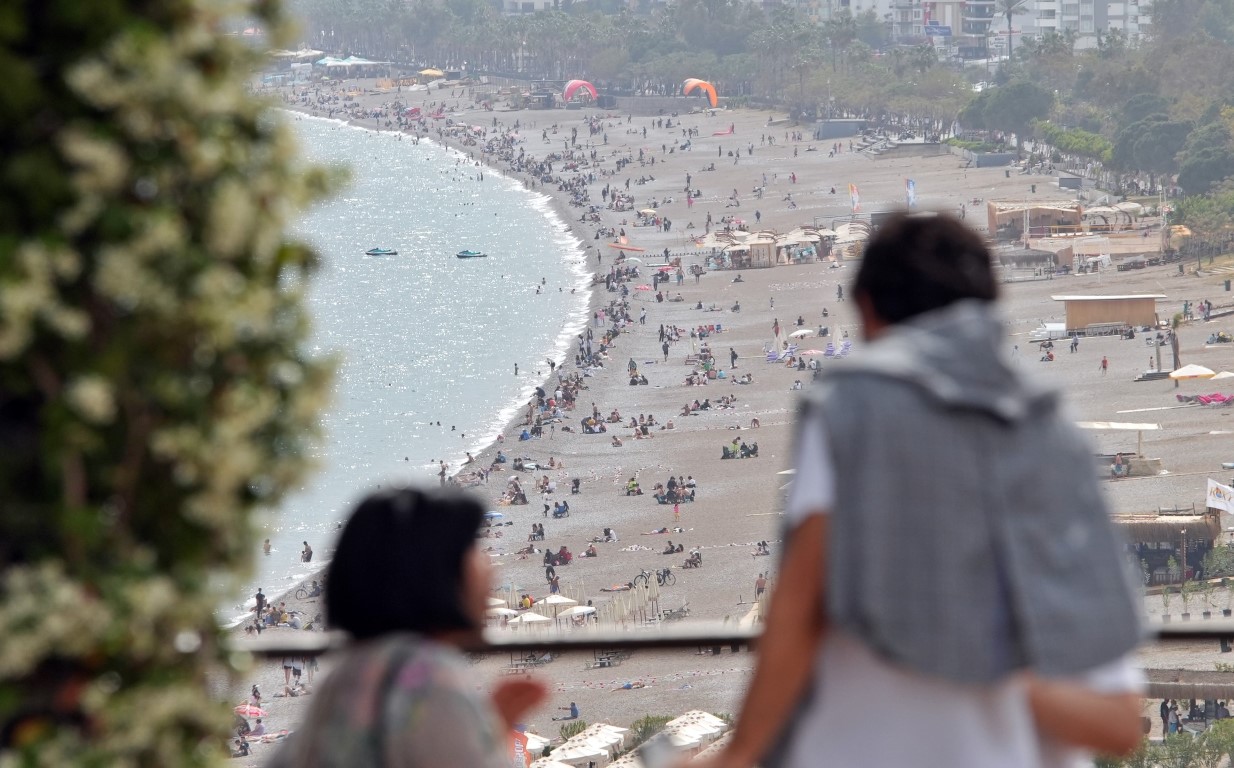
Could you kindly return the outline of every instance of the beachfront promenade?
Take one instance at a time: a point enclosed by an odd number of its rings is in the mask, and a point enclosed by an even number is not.
[[[801,226],[826,226],[851,214],[848,185],[859,187],[863,213],[901,206],[906,177],[915,179],[920,207],[957,212],[966,204],[969,223],[984,229],[984,206],[971,204],[974,199],[1072,199],[1044,178],[1006,177],[1001,169],[966,169],[956,156],[882,159],[843,149],[831,157],[831,142],[793,141],[791,127],[767,125],[776,115],[751,110],[679,116],[672,129],[651,127],[652,118],[573,111],[481,111],[446,92],[358,95],[358,109],[375,109],[398,98],[429,113],[442,100],[454,108],[453,121],[519,137],[505,160],[483,156],[476,132],[444,131],[443,121],[428,122],[424,132],[550,194],[586,249],[587,267],[603,279],[619,255],[596,230],[625,228],[628,244],[639,248],[638,276],[609,293],[601,281],[594,290],[591,312],[607,311],[604,325],[590,324],[596,349],[604,331],[617,330],[602,368],[579,369],[572,350],[556,373],[582,377],[571,411],[540,438],[521,442],[522,416],[505,430],[503,443],[477,455],[473,468],[491,468],[499,448],[510,460],[474,490],[512,525],[493,528],[489,546],[504,586],[493,595],[506,600],[528,593],[538,600],[550,594],[542,552],[567,546],[575,558],[554,570],[564,594],[583,605],[593,602],[609,631],[636,627],[659,611],[689,606],[690,618],[737,626],[752,611],[759,574],[773,573],[792,434],[796,382],[809,383],[811,371],[767,361],[766,347],[798,330],[828,329],[829,338],[802,338],[798,350],[822,350],[848,333],[852,354],[861,354],[854,308],[839,296],[854,274],[849,262],[816,262],[740,272],[710,270],[664,289],[684,300],[657,302],[652,291],[642,291],[665,248],[681,256],[683,269],[704,265],[708,250],[693,247],[706,219],[737,215],[756,228],[785,232]],[[1126,274],[1088,275],[1007,285],[1004,305],[1009,321],[1008,354],[1064,389],[1079,419],[1116,420],[1120,411],[1172,406],[1174,390],[1169,382],[1131,383],[1151,356],[1143,343],[1086,338],[1079,351],[1043,365],[1025,336],[1030,329],[1063,313],[1050,293],[1159,291],[1167,296],[1158,309],[1165,316],[1185,299],[1218,298],[1218,285],[1156,267]],[[615,666],[591,667],[572,655],[535,668],[553,687],[551,703],[528,723],[544,735],[556,735],[555,708],[576,700],[586,720],[625,726],[644,713],[733,712],[753,664],[748,653],[646,650]],[[1164,427],[1145,442],[1171,474],[1109,484],[1114,509],[1132,511],[1203,498],[1203,474],[1220,464],[1213,412],[1180,408],[1152,414]],[[620,589],[640,573],[672,567],[676,584],[659,588],[658,604],[650,610],[612,608],[630,595]],[[626,179],[637,210],[651,204],[674,223],[671,230],[633,226],[633,213],[607,210],[601,192],[606,185],[626,193]],[[1211,668],[1212,643],[1146,650],[1145,664]],[[1221,349],[1205,349],[1202,341],[1217,325],[1199,324],[1181,329],[1186,361],[1224,368]],[[670,477],[692,477],[696,500],[678,506],[657,503],[650,491]],[[704,378],[704,386],[685,383],[705,341],[726,378]],[[545,475],[557,486],[549,501],[568,500],[570,517],[545,516],[535,485]],[[617,410],[623,419],[603,434],[583,434],[579,423],[593,405],[605,417]],[[519,361],[520,376],[533,377],[551,395],[558,385],[545,362]],[[527,489],[528,505],[498,505],[513,474]],[[759,444],[758,458],[724,460],[721,453],[735,440]],[[493,680],[511,665],[506,654],[492,654],[477,664]],[[599,221],[579,222],[583,209],[569,204],[581,189],[598,209]],[[272,701],[271,718],[294,724],[296,700]],[[573,152],[586,162],[559,157],[546,175],[524,173],[551,154]],[[515,457],[555,468],[515,474],[509,469]],[[653,414],[657,424],[640,440],[628,422]],[[257,676],[271,690],[281,689],[282,669],[269,669]],[[617,531],[618,540],[595,542],[597,557],[580,557],[606,527]],[[1120,451],[1119,435],[1097,435],[1102,452]],[[704,339],[691,338],[690,330],[717,325],[724,329]],[[692,548],[702,555],[702,568],[682,568]],[[545,539],[527,542],[533,522],[545,527]],[[660,326],[680,331],[665,351]],[[697,132],[686,151],[679,150],[682,129]],[[631,360],[647,385],[629,384]],[[687,174],[701,195],[686,203]],[[635,478],[645,494],[625,495],[630,478]],[[681,415],[696,399],[713,407]],[[585,120],[599,118],[602,131],[589,134]],[[824,367],[835,362],[821,354],[805,356]],[[617,308],[624,308],[630,322],[611,322]],[[1111,361],[1108,376],[1097,370],[1103,355]],[[670,538],[683,553],[662,554]],[[760,541],[768,542],[771,556],[758,555]],[[568,148],[576,128],[578,148]],[[538,552],[519,555],[531,543]]]

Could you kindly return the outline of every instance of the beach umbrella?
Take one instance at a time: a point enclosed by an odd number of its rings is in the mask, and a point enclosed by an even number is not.
[[[536,605],[549,605],[554,606],[555,617],[562,607],[567,606],[573,606],[577,605],[577,601],[560,594],[552,594],[538,601]]]
[[[816,331],[812,329],[803,329],[794,332],[790,334],[790,338],[803,338],[815,335]]]
[[[503,513],[496,511],[489,511],[484,513],[483,518],[491,520],[501,519],[505,516]]]
[[[487,603],[489,607],[504,607],[507,605],[507,601],[501,598],[493,597],[487,598]]]
[[[565,762],[571,762],[600,757],[607,758],[609,754],[605,750],[596,746],[585,744],[573,744],[569,745],[564,744],[550,753],[550,759]]]
[[[637,257],[627,256],[624,260],[626,261],[642,263],[642,259]]]
[[[588,615],[596,613],[596,608],[592,606],[582,606],[576,605],[558,614],[558,618],[570,618]]]
[[[444,76],[444,72],[438,69],[432,68],[426,68],[428,69],[420,70],[419,74],[426,77],[435,77],[439,78]]]
[[[1210,380],[1218,380],[1234,378],[1234,373],[1227,371],[1222,371],[1217,373],[1210,378]]]
[[[538,614],[528,612],[510,620],[507,624],[528,624],[548,622],[553,620],[549,618]]]
[[[672,746],[679,748],[684,748],[696,746],[700,744],[700,737],[677,732],[667,732],[667,739]]]
[[[486,613],[492,617],[512,617],[518,615],[518,611],[505,607],[494,607],[487,609]]]
[[[644,215],[652,216],[657,215],[657,210],[648,208],[637,212]]]
[[[259,707],[246,703],[235,707],[234,712],[243,717],[266,717],[267,715],[266,711]]]
[[[1192,379],[1205,379],[1212,378],[1216,373],[1210,369],[1196,364],[1189,364],[1173,371],[1169,374],[1170,378],[1175,380]]]
[[[814,349],[810,349],[806,350],[802,350],[798,353],[804,356],[812,356],[817,355],[824,354],[824,352],[820,350]]]

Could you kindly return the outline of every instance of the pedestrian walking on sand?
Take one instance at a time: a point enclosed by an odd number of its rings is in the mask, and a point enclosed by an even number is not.
[[[756,596],[755,594],[756,601],[764,594],[766,587],[766,579],[764,573],[760,573],[755,582]]]
[[[1103,356],[1100,365],[1100,371],[1103,376],[1107,374],[1108,366],[1108,358],[1105,356]]]
[[[680,522],[680,510],[679,503],[675,502],[673,506],[674,522]]]
[[[669,353],[669,344],[667,340],[662,343],[662,350],[665,362],[667,362]]]
[[[737,368],[738,353],[736,353],[734,348],[730,346],[730,368],[733,369]]]

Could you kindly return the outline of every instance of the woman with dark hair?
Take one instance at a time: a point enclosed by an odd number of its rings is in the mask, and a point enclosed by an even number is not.
[[[466,660],[458,648],[477,637],[484,621],[491,574],[490,561],[475,543],[484,509],[470,498],[446,492],[403,489],[376,493],[363,500],[343,529],[327,574],[326,610],[331,625],[350,634],[355,642],[337,658],[334,672],[318,690],[302,728],[267,765],[271,768],[364,768],[452,766],[463,768],[503,768],[508,765],[505,737],[511,725],[545,696],[543,685],[529,680],[502,684],[488,698],[478,693]]]

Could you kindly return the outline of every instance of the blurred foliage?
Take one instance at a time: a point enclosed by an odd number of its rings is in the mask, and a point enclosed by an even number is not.
[[[663,715],[652,715],[648,714],[634,721],[631,726],[627,746],[631,750],[645,742],[653,736],[663,730],[674,717]]]
[[[211,704],[204,676],[223,662],[214,610],[249,561],[254,533],[249,515],[256,506],[273,504],[303,477],[329,370],[302,354],[308,323],[301,296],[315,257],[282,236],[287,218],[331,185],[326,175],[294,164],[291,138],[246,86],[263,59],[256,40],[283,44],[285,18],[277,2],[228,3],[209,0],[45,0],[4,5],[0,13],[0,157],[0,457],[0,764],[7,766],[193,766],[218,764],[233,717],[225,704]]]
[[[588,722],[581,720],[573,720],[563,723],[559,728],[559,734],[563,741],[568,740],[586,730],[589,726]]]

